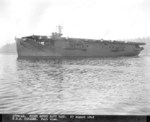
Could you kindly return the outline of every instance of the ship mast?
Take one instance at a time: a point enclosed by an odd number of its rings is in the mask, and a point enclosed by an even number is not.
[[[61,31],[63,27],[60,25],[58,27],[57,25],[58,31],[59,32],[57,33],[62,34]]]
[[[60,26],[55,26],[58,28],[58,32],[56,32],[52,33],[52,36],[50,37],[55,38],[60,38],[63,34],[61,32],[62,26],[58,25]]]

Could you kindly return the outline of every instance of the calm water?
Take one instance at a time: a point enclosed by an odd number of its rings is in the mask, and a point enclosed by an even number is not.
[[[145,115],[150,114],[150,56],[111,58],[80,59],[73,59],[29,60],[17,60],[17,55],[2,55],[1,53],[0,58],[0,113],[21,113],[58,114],[124,114],[141,114]]]

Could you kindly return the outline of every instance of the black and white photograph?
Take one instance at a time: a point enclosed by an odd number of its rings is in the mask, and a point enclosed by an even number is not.
[[[150,0],[0,0],[0,114],[48,114],[71,115],[128,115],[143,116],[150,115]]]

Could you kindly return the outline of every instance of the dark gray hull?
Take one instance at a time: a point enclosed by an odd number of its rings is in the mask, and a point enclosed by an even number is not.
[[[70,39],[62,38],[53,40],[53,43],[43,44],[37,42],[33,40],[25,40],[17,38],[16,41],[18,56],[19,57],[31,57],[45,58],[47,57],[51,58],[60,57],[111,57],[130,56],[137,56],[143,49],[143,47],[139,47],[140,44],[136,43],[127,43],[117,42],[99,41],[91,41],[75,39]]]

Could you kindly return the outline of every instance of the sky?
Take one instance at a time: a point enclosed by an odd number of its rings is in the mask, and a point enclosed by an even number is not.
[[[0,0],[0,47],[7,43],[15,42],[14,38],[36,34],[41,35],[51,35],[52,32],[56,31],[56,25],[63,25],[62,33],[63,31],[63,36],[70,37],[84,38],[105,39],[119,40],[150,36],[150,0]]]

